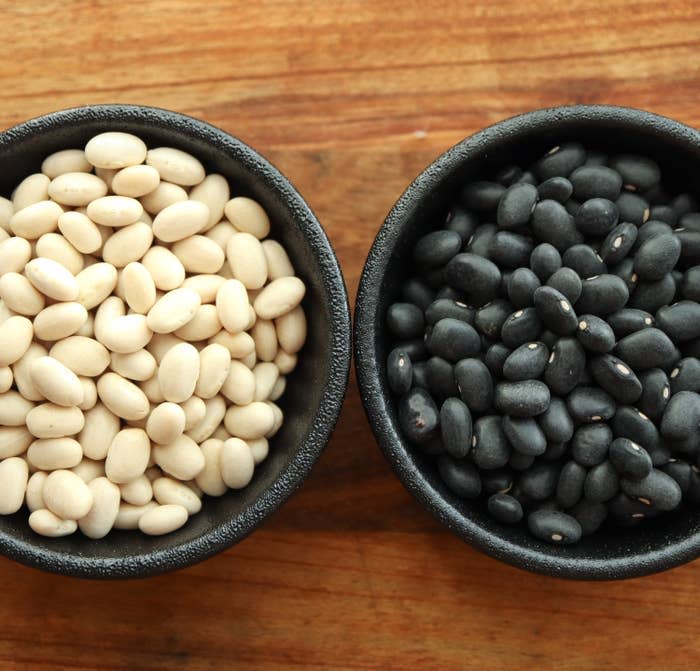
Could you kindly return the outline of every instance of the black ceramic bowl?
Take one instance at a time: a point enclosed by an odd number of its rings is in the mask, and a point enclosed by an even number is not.
[[[615,579],[639,576],[670,568],[700,556],[700,513],[686,508],[631,529],[598,533],[573,546],[552,546],[535,540],[524,527],[510,528],[495,522],[486,512],[484,503],[459,500],[443,485],[432,462],[409,445],[400,434],[397,423],[396,405],[389,391],[385,371],[388,341],[384,318],[387,307],[399,297],[401,283],[411,272],[411,247],[419,237],[444,220],[448,205],[461,183],[488,178],[508,163],[528,164],[565,140],[576,140],[607,151],[631,151],[654,157],[675,186],[700,194],[700,132],[672,120],[635,109],[604,106],[572,106],[535,111],[497,123],[454,146],[423,171],[399,199],[380,230],[367,259],[359,289],[355,315],[355,344],[356,364],[363,403],[377,439],[387,459],[408,490],[458,536],[488,554],[518,567],[546,574],[579,579]]]
[[[60,149],[82,147],[91,136],[111,129],[139,135],[149,146],[173,146],[191,153],[203,162],[208,172],[219,172],[229,179],[234,195],[247,195],[259,201],[272,220],[272,236],[285,246],[298,274],[308,286],[304,303],[308,320],[309,336],[280,404],[285,414],[285,424],[272,441],[269,457],[257,468],[250,486],[217,499],[205,497],[203,509],[178,531],[162,537],[149,537],[137,532],[113,532],[105,539],[94,541],[77,534],[61,539],[43,538],[29,530],[26,509],[12,516],[0,517],[0,552],[25,564],[63,574],[85,577],[112,578],[147,576],[187,566],[223,550],[244,538],[274,512],[304,480],[327,442],[337,420],[346,389],[350,362],[350,315],[344,281],[332,248],[318,220],[288,180],[264,158],[238,139],[206,123],[174,112],[139,106],[104,105],[79,108],[47,114],[0,133],[0,193],[6,196],[23,177],[39,169],[43,157]]]

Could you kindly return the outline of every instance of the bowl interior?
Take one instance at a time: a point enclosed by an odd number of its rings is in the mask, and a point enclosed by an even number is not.
[[[310,209],[285,178],[257,153],[239,141],[209,125],[181,115],[160,110],[129,106],[99,106],[56,113],[27,123],[0,134],[0,194],[7,196],[20,179],[39,170],[42,159],[55,150],[83,147],[89,138],[108,129],[136,133],[150,146],[172,146],[191,153],[202,161],[207,171],[220,173],[228,179],[233,194],[254,197],[268,211],[272,224],[271,235],[285,246],[296,270],[308,288],[304,303],[308,324],[308,339],[279,404],[286,415],[282,428],[271,441],[269,457],[256,469],[252,484],[238,492],[230,491],[221,498],[205,497],[203,509],[180,530],[162,537],[149,537],[137,532],[113,532],[103,540],[93,541],[78,534],[62,539],[47,539],[34,534],[28,526],[26,509],[12,516],[0,517],[0,551],[28,564],[72,574],[112,577],[150,574],[183,566],[204,558],[241,539],[277,508],[303,480],[328,440],[338,415],[347,384],[350,328],[347,299],[340,269],[328,240]]]
[[[358,375],[365,407],[381,447],[402,481],[422,502],[456,533],[486,552],[517,566],[550,574],[581,578],[619,578],[649,573],[669,567],[700,555],[700,517],[695,510],[686,508],[634,528],[603,531],[572,546],[552,546],[536,540],[522,527],[511,528],[496,522],[486,513],[484,501],[462,501],[449,491],[438,476],[433,460],[406,442],[398,431],[396,404],[387,386],[384,363],[391,345],[383,319],[388,306],[400,298],[401,283],[412,274],[411,248],[419,237],[443,224],[450,203],[460,186],[472,180],[492,178],[498,169],[513,162],[525,167],[553,147],[567,140],[578,140],[591,147],[610,152],[627,151],[650,155],[660,163],[670,193],[687,190],[700,195],[700,133],[675,122],[642,111],[602,106],[581,106],[537,111],[499,123],[455,146],[424,171],[400,198],[377,237],[364,272],[358,297],[355,335]]]

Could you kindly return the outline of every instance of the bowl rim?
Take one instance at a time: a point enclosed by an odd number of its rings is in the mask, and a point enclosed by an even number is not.
[[[223,551],[244,539],[284,504],[308,476],[327,443],[337,423],[348,386],[352,351],[350,306],[344,278],[335,252],[326,233],[315,214],[287,177],[260,153],[235,136],[203,120],[174,111],[146,105],[126,104],[97,104],[62,109],[29,119],[0,132],[0,149],[33,133],[45,133],[90,122],[136,121],[171,130],[175,134],[213,145],[243,165],[261,181],[265,190],[276,194],[300,222],[304,237],[314,250],[314,255],[324,257],[319,264],[323,290],[328,296],[331,349],[328,353],[329,372],[321,402],[317,409],[306,441],[300,444],[296,454],[266,490],[237,516],[193,539],[135,556],[97,558],[86,555],[41,549],[0,530],[0,554],[31,567],[59,574],[85,578],[135,578],[152,576],[190,566]]]
[[[567,557],[525,547],[502,538],[482,527],[463,514],[443,497],[408,456],[406,444],[391,418],[388,395],[383,393],[376,352],[378,338],[379,298],[390,257],[401,237],[405,225],[414,215],[420,203],[464,162],[486,154],[485,144],[507,141],[526,129],[543,131],[553,123],[586,120],[596,123],[632,124],[639,129],[663,134],[666,139],[700,147],[700,132],[678,121],[637,108],[608,105],[566,105],[533,110],[504,119],[472,134],[442,153],[414,179],[392,207],[375,238],[362,271],[354,312],[354,347],[356,372],[363,406],[376,440],[394,472],[409,492],[442,523],[463,540],[486,554],[518,568],[550,576],[587,580],[613,580],[643,576],[672,568],[700,557],[700,532],[691,534],[679,542],[647,552],[609,559]]]

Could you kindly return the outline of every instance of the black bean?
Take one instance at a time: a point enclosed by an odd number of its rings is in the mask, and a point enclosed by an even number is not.
[[[539,510],[528,514],[528,527],[532,534],[540,540],[554,544],[562,545],[575,543],[580,540],[582,533],[582,528],[578,521],[573,517],[565,513],[558,511]]]
[[[565,296],[571,304],[575,304],[580,296],[582,289],[582,284],[581,279],[577,273],[571,268],[561,268],[552,275],[547,281],[547,285],[555,289]]]
[[[453,299],[439,298],[431,303],[425,311],[425,320],[427,324],[432,325],[445,318],[451,318],[460,320],[473,325],[475,317],[475,310]]]
[[[607,316],[607,321],[615,334],[616,338],[620,339],[643,329],[655,326],[654,319],[651,314],[643,310],[632,308],[623,308]]]
[[[680,344],[679,348],[683,356],[700,358],[700,338],[689,341]]]
[[[530,171],[524,171],[520,177],[517,181],[521,183],[526,183],[530,184],[537,185],[537,179],[534,174]]]
[[[429,233],[418,240],[413,249],[413,258],[421,267],[430,268],[446,264],[454,255],[458,253],[462,245],[462,239],[458,233],[454,231],[442,229]]]
[[[584,279],[582,283],[582,293],[576,304],[577,312],[582,313],[589,313],[604,316],[616,311],[624,307],[629,297],[629,291],[624,281],[615,275],[604,274]]]
[[[597,531],[606,519],[608,512],[607,506],[604,504],[591,502],[585,499],[583,499],[570,510],[569,514],[575,518],[581,526],[582,530],[582,535],[589,535]]]
[[[620,480],[616,471],[612,464],[609,460],[605,460],[588,471],[584,484],[584,494],[586,499],[593,502],[602,503],[609,500],[618,493],[620,486]]]
[[[680,487],[674,479],[662,471],[654,468],[646,477],[640,480],[634,480],[623,478],[621,482],[621,487],[625,494],[645,505],[664,511],[674,510],[679,504],[682,496]]]
[[[526,455],[515,450],[514,449],[511,453],[508,464],[511,468],[517,471],[523,471],[531,467],[535,459],[535,455]],[[519,500],[523,501],[522,497],[518,496]]]
[[[546,282],[547,279],[562,266],[562,259],[560,253],[552,244],[546,243],[541,243],[534,248],[530,257],[530,269],[537,275],[541,282]]]
[[[550,199],[562,203],[566,202],[571,196],[573,192],[573,186],[569,180],[561,176],[556,176],[548,179],[539,184],[537,188],[538,194],[540,200]]]
[[[454,206],[450,212],[447,220],[445,224],[445,229],[456,232],[460,237],[463,244],[473,235],[479,223],[478,217],[472,213],[460,207]]]
[[[424,327],[424,320],[423,311],[416,305],[412,303],[395,303],[390,305],[387,311],[387,326],[392,334],[401,339],[409,339],[422,336]]]
[[[573,436],[572,445],[572,455],[575,460],[583,466],[587,467],[591,467],[601,463],[605,460],[613,437],[612,431],[608,425],[604,423],[596,423],[584,425],[578,428]]]
[[[653,450],[649,451],[652,461],[653,467],[659,467],[664,465],[668,463],[671,458],[671,454],[669,448],[661,441]]]
[[[466,299],[463,293],[453,288],[448,285],[446,285],[436,292],[434,300],[443,299],[447,299],[459,302],[466,305],[464,302]]]
[[[423,361],[412,363],[413,372],[412,385],[414,387],[419,387],[428,390],[427,371],[427,362]]]
[[[693,467],[685,461],[678,459],[673,459],[659,469],[675,480],[679,486],[684,496],[690,490],[694,480],[693,476],[694,474]]]
[[[441,455],[437,460],[437,465],[440,476],[452,493],[460,498],[469,499],[477,498],[481,492],[481,482],[478,470],[472,464],[465,460],[459,459],[455,459],[448,455]]]
[[[471,357],[478,353],[480,349],[480,338],[474,327],[467,323],[453,318],[443,318],[435,324],[428,338],[427,343],[428,350],[433,354],[452,362]]]
[[[496,175],[496,181],[497,181],[507,187],[517,182],[523,176],[523,170],[518,166],[513,164],[503,167]]]
[[[665,368],[673,363],[676,352],[674,345],[664,332],[656,328],[649,327],[633,333],[619,340],[615,349],[615,353],[636,371],[652,368]]]
[[[590,351],[604,353],[612,350],[616,341],[614,332],[607,322],[603,319],[595,315],[586,314],[579,317],[578,329],[576,335],[579,341],[584,348]]]
[[[673,454],[681,454],[686,455],[690,458],[697,458],[698,454],[698,448],[700,448],[700,435],[696,432],[683,439],[679,440],[673,440],[665,439],[664,443]]]
[[[460,198],[465,207],[478,212],[487,213],[493,211],[497,208],[500,199],[506,190],[504,186],[495,182],[481,181],[477,181],[469,184],[463,188],[460,194]]]
[[[676,285],[671,273],[656,281],[639,281],[630,296],[628,307],[641,309],[654,314],[659,308],[672,302],[676,292]]]
[[[417,278],[410,278],[402,284],[402,296],[405,301],[412,303],[418,306],[421,310],[425,310],[435,297],[435,292],[421,280]]]
[[[586,158],[586,151],[580,143],[570,142],[553,148],[533,165],[533,171],[541,181],[552,177],[559,176],[568,177],[571,172],[585,162]]]
[[[528,268],[522,267],[513,271],[508,280],[507,291],[508,297],[514,308],[522,308],[532,306],[534,292],[541,284],[539,279],[535,273]]]
[[[629,257],[610,267],[609,271],[610,273],[619,277],[624,281],[630,295],[636,287],[638,281],[638,277],[634,271],[634,258]]]
[[[581,204],[576,213],[574,222],[577,229],[585,235],[595,236],[596,237],[605,236],[614,228],[618,221],[618,209],[613,201],[603,198],[590,198]]]
[[[498,338],[503,324],[512,311],[512,308],[509,302],[502,299],[497,299],[476,310],[474,325],[480,332],[490,338]]]
[[[652,471],[652,462],[648,452],[635,442],[627,438],[620,437],[615,439],[610,445],[609,454],[610,461],[620,475],[622,477],[634,480],[639,480],[647,476]]]
[[[600,256],[607,265],[617,264],[629,254],[637,239],[639,229],[632,224],[626,222],[617,225],[607,236],[601,245]]]
[[[658,430],[655,424],[643,413],[638,408],[629,406],[619,406],[616,411],[610,423],[614,436],[627,438],[640,445],[648,451],[652,450],[660,443],[660,438]]]
[[[495,339],[490,338],[484,334],[480,334],[481,348],[482,351],[487,351],[492,345],[496,344]]]
[[[414,338],[414,339],[403,341],[396,343],[397,348],[403,351],[411,360],[414,363],[426,358],[427,352],[423,338]]]
[[[502,494],[509,492],[513,485],[513,474],[511,470],[506,467],[501,469],[495,469],[484,472],[481,475],[482,486],[484,493],[489,494],[501,493]]]
[[[390,388],[395,394],[400,395],[405,394],[411,387],[413,379],[413,368],[411,360],[402,350],[396,348],[390,352],[387,362],[387,380]]]
[[[444,401],[440,410],[440,428],[443,445],[448,454],[456,458],[464,458],[472,447],[472,417],[468,408],[459,398],[449,398]]]
[[[579,384],[581,376],[586,364],[586,356],[581,346],[574,337],[562,337],[557,342],[551,352],[544,374],[544,381],[554,394],[563,396],[567,394]]]
[[[671,387],[671,394],[675,394],[681,391],[685,391],[700,392],[700,360],[695,357],[688,357],[680,360],[674,367],[669,376]]]
[[[567,335],[574,332],[578,325],[578,320],[571,303],[562,293],[550,286],[545,286],[537,289],[534,294],[534,305],[540,319],[547,328],[555,333],[562,335]]]
[[[423,273],[422,278],[429,287],[436,291],[445,285],[445,271],[444,267],[438,267]]]
[[[500,288],[501,274],[497,266],[486,258],[469,253],[461,253],[452,258],[446,267],[446,275],[448,283],[452,286],[464,292],[467,297],[468,304],[478,307],[483,305],[497,297]]]
[[[523,517],[523,508],[518,500],[508,494],[496,493],[489,497],[487,503],[487,507],[490,514],[498,521],[505,524],[515,524],[521,521]]]
[[[698,210],[698,203],[694,197],[688,194],[681,194],[672,200],[671,206],[678,215],[680,217],[690,212]]]
[[[484,362],[493,377],[503,377],[503,367],[504,363],[511,351],[511,350],[502,343],[496,343],[487,350],[484,356]]]
[[[587,157],[584,164],[591,166],[606,165],[608,161],[608,155],[598,150],[589,150],[587,153]]]
[[[639,409],[653,421],[658,422],[662,416],[670,397],[670,385],[669,380],[665,372],[661,369],[657,368],[653,368],[640,373],[639,378],[642,385],[642,394],[636,404]]]
[[[579,502],[583,495],[584,482],[587,475],[587,470],[575,461],[571,460],[566,463],[562,468],[560,473],[556,491],[556,497],[559,504],[565,508],[570,508]]]
[[[536,205],[532,215],[531,222],[532,231],[536,238],[543,242],[550,243],[561,253],[573,245],[583,243],[583,237],[574,223],[574,219],[561,204],[553,200],[543,200]]]
[[[495,235],[498,231],[498,227],[494,224],[483,224],[476,229],[467,244],[466,251],[488,259],[490,254],[491,243]]]
[[[573,421],[563,400],[557,397],[550,398],[550,404],[546,411],[537,418],[538,423],[548,440],[559,443],[565,443],[571,440],[574,433],[574,426]]]
[[[533,246],[532,240],[528,237],[511,231],[499,231],[494,236],[490,244],[490,249],[489,258],[502,268],[513,269],[527,265]]]
[[[614,398],[621,403],[632,404],[639,398],[642,392],[642,386],[640,381],[633,371],[621,360],[609,354],[603,354],[592,359],[590,363],[590,372],[597,383]]]
[[[664,437],[674,440],[686,438],[698,430],[700,423],[700,395],[694,392],[682,391],[671,397],[664,411],[661,422],[660,430]]]
[[[547,499],[555,493],[560,471],[560,465],[553,463],[536,462],[532,467],[522,473],[518,480],[518,484],[521,489],[528,497],[534,501],[541,501]]]
[[[503,374],[508,380],[515,381],[535,379],[541,376],[544,371],[549,356],[549,352],[546,346],[541,342],[531,342],[520,346],[513,351],[504,362],[503,369]]]
[[[670,205],[654,205],[650,210],[650,219],[664,222],[675,227],[678,222],[678,216],[677,214]]]
[[[482,413],[488,411],[493,405],[493,382],[491,373],[484,362],[473,358],[459,361],[454,367],[454,375],[460,397],[473,413]]]
[[[641,244],[635,255],[635,263],[634,267],[639,277],[645,280],[659,280],[674,268],[680,257],[681,251],[681,242],[675,234],[658,234],[651,237]]]
[[[540,334],[540,340],[550,351],[555,346],[561,336],[545,328]]]
[[[700,212],[688,212],[681,216],[678,221],[678,228],[695,231],[700,231]]]
[[[632,223],[639,226],[648,220],[650,212],[650,206],[647,200],[636,194],[623,191],[615,202],[619,213],[620,220]]]
[[[693,266],[685,271],[681,285],[681,292],[684,298],[693,301],[700,301],[700,266]]]
[[[502,413],[519,417],[531,417],[542,414],[549,407],[550,397],[550,390],[543,382],[536,380],[513,382],[501,382],[496,385],[494,395],[494,405]]]
[[[691,340],[700,337],[700,304],[694,301],[683,300],[673,304],[662,307],[656,312],[656,322],[658,327],[667,334],[670,339],[675,343]]]
[[[580,278],[584,279],[603,274],[607,272],[607,267],[600,256],[588,244],[579,244],[571,247],[563,254],[562,261],[565,266],[575,271]]]
[[[622,154],[611,157],[610,161],[610,166],[619,173],[625,186],[630,185],[641,191],[645,191],[656,185],[660,180],[660,170],[655,161],[646,157],[628,154]]]
[[[606,166],[582,166],[572,172],[570,178],[574,191],[574,197],[581,202],[597,197],[614,200],[620,195],[622,184],[622,178],[618,172]]]
[[[433,356],[426,362],[426,375],[427,389],[430,391],[434,398],[440,401],[457,394],[457,388],[454,377],[453,367],[451,363],[442,358],[437,356]]]
[[[536,187],[530,184],[524,183],[516,183],[506,189],[498,204],[496,219],[498,226],[505,229],[512,229],[517,228],[527,223],[538,199],[538,193]]]
[[[661,221],[650,219],[636,230],[638,230],[637,238],[633,247],[635,251],[641,247],[644,243],[654,236],[664,234],[673,234],[673,228],[668,224]]]
[[[575,217],[578,210],[580,206],[580,203],[572,198],[564,202],[564,207],[567,212],[573,217]]]
[[[560,462],[564,456],[568,454],[569,450],[569,445],[564,442],[554,442],[552,443],[548,443],[547,448],[541,458],[545,461],[551,462],[554,461]]]
[[[426,442],[433,434],[439,425],[439,415],[438,410],[432,398],[427,391],[421,388],[413,388],[400,399],[399,406],[399,424],[403,433],[409,441],[416,443]]]
[[[681,244],[681,256],[686,263],[690,262],[694,264],[700,261],[700,232],[698,231],[676,229],[674,232]]]
[[[534,307],[528,307],[516,311],[507,318],[503,325],[501,332],[501,338],[504,344],[508,347],[513,348],[530,341],[537,340],[537,337],[542,329],[542,325],[536,310]]]
[[[511,452],[511,448],[503,431],[501,417],[497,415],[489,415],[478,418],[474,424],[472,459],[478,468],[489,470],[503,467],[508,463]]]
[[[596,387],[587,387],[581,386],[574,389],[567,397],[567,407],[570,414],[574,421],[582,423],[595,422],[611,419],[615,413],[616,405],[614,400],[608,393],[601,389]]]
[[[627,527],[634,526],[640,523],[647,518],[652,518],[659,513],[655,510],[635,499],[629,497],[623,492],[621,492],[611,500],[608,505],[611,518],[618,526]]]
[[[543,454],[547,448],[547,439],[535,420],[531,418],[514,417],[506,416],[503,419],[503,430],[511,445],[516,450],[524,454],[535,456]]]

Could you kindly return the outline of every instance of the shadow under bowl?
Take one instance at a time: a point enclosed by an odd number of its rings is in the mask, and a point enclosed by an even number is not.
[[[216,554],[246,537],[280,506],[304,480],[327,443],[339,415],[347,386],[351,352],[349,307],[343,277],[331,245],[312,211],[287,179],[256,151],[227,133],[195,118],[160,109],[127,105],[98,105],[55,112],[26,122],[0,133],[0,193],[7,196],[22,178],[40,169],[42,159],[60,149],[81,148],[93,135],[106,131],[123,131],[139,135],[149,147],[172,146],[190,153],[202,161],[208,173],[217,172],[228,178],[233,194],[252,197],[264,207],[272,222],[271,236],[283,244],[307,289],[304,305],[308,321],[308,338],[295,371],[289,376],[286,392],[279,402],[285,414],[285,424],[271,441],[269,457],[257,467],[252,481],[244,490],[230,491],[220,498],[205,497],[202,511],[192,517],[183,528],[162,537],[150,537],[138,532],[114,531],[102,540],[91,540],[78,534],[58,539],[40,537],[28,527],[26,508],[12,516],[0,517],[0,553],[25,564],[61,574],[97,578],[124,578],[148,576],[188,566]]]
[[[396,403],[388,387],[384,363],[391,348],[384,318],[389,305],[400,298],[401,283],[412,273],[412,248],[419,237],[441,225],[460,186],[475,180],[492,178],[499,169],[509,164],[528,165],[555,146],[567,141],[581,141],[584,145],[610,153],[627,152],[647,155],[659,161],[668,191],[700,194],[700,132],[676,121],[636,109],[607,106],[569,106],[534,111],[502,121],[471,136],[442,154],[415,179],[392,209],[374,241],[361,278],[356,306],[354,341],[357,374],[363,403],[374,434],[388,461],[406,488],[454,533],[483,552],[520,568],[554,576],[581,579],[617,579],[641,576],[671,568],[700,557],[700,513],[688,506],[628,529],[603,530],[571,546],[551,546],[532,537],[524,525],[510,528],[495,521],[486,511],[485,501],[461,501],[445,487],[432,460],[405,440],[398,427]]]

